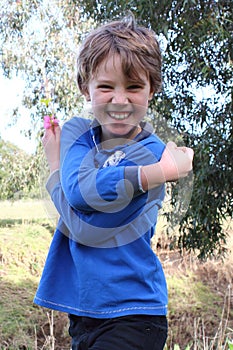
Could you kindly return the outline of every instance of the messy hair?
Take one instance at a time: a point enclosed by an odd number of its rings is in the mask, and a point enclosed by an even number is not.
[[[162,84],[161,69],[161,53],[159,45],[154,32],[142,26],[138,26],[132,15],[126,17],[121,20],[117,20],[103,25],[92,31],[85,39],[80,49],[77,61],[77,80],[78,86],[82,94],[87,94],[89,81],[97,72],[99,66],[103,60],[110,56],[120,54],[123,72],[128,79],[136,80],[140,77],[138,71],[143,70],[148,75],[152,93],[159,92]]]

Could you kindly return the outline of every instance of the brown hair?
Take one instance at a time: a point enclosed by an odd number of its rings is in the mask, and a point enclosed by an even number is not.
[[[134,80],[138,78],[138,70],[142,69],[149,77],[152,92],[159,92],[162,84],[161,69],[161,54],[158,42],[154,32],[144,27],[138,26],[133,16],[128,16],[121,20],[114,21],[103,25],[92,31],[86,38],[81,46],[77,62],[77,80],[78,86],[82,94],[87,94],[89,81],[92,76],[94,76],[100,64],[110,55],[119,54],[121,58],[123,71],[126,76]]]

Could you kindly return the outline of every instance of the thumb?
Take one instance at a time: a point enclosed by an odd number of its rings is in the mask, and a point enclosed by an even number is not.
[[[169,149],[173,149],[177,148],[177,146],[175,142],[171,141],[170,140],[167,144],[167,146]]]
[[[51,129],[45,129],[45,130],[44,134],[42,138],[42,142],[43,146],[47,146],[46,145],[48,142],[53,133]]]

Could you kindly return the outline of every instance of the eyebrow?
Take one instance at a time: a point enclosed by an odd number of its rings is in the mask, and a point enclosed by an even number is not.
[[[139,84],[145,86],[146,84],[146,82],[144,80],[140,79],[130,79],[127,81],[131,84]]]
[[[139,84],[144,86],[146,85],[146,81],[142,79],[130,79],[128,77],[126,83],[129,84]],[[110,84],[114,83],[114,81],[109,79],[103,79],[99,78],[101,79],[96,79],[96,84]]]
[[[107,84],[110,83],[108,84],[113,83],[113,81],[109,79],[96,79],[96,82],[99,83],[105,83]]]

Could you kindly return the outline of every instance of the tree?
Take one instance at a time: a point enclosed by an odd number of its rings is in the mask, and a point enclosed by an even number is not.
[[[40,103],[41,99],[52,99],[49,107],[51,113],[55,109],[58,117],[65,118],[71,117],[77,111],[80,98],[76,85],[74,68],[79,39],[81,35],[85,30],[86,22],[81,22],[78,7],[69,7],[69,0],[57,1],[50,2],[39,0],[31,1],[11,0],[9,1],[3,0],[1,4],[1,32],[0,39],[2,50],[2,66],[3,72],[6,77],[11,78],[15,75],[22,77],[26,83],[24,97],[22,102],[26,107],[30,109],[32,121],[39,128],[42,124],[42,116],[49,111],[44,104]]]
[[[28,154],[20,149],[16,146],[9,142],[6,142],[0,139],[0,162],[1,166],[0,173],[0,200],[13,200],[27,196],[35,195],[39,196],[39,179],[40,169],[37,162],[38,158]]]
[[[222,224],[225,219],[232,216],[232,69],[233,54],[232,49],[233,33],[232,24],[233,2],[225,0],[162,0],[158,1],[128,0],[114,2],[106,0],[98,1],[88,0],[65,0],[49,2],[40,0],[28,2],[10,0],[3,3],[1,10],[1,38],[3,50],[3,69],[6,76],[11,77],[14,71],[25,76],[28,85],[24,103],[32,109],[32,120],[36,118],[38,111],[43,114],[43,108],[39,102],[41,97],[47,97],[54,89],[53,104],[57,112],[66,115],[74,114],[77,109],[77,101],[81,102],[76,91],[74,71],[75,52],[82,34],[86,32],[87,28],[109,19],[121,17],[128,10],[132,11],[140,23],[150,27],[157,33],[163,52],[163,71],[164,83],[162,93],[155,97],[151,106],[154,126],[159,129],[161,119],[167,120],[178,132],[187,145],[195,149],[193,193],[188,210],[179,223],[179,234],[175,241],[178,246],[197,250],[201,258],[214,253],[218,254],[223,252],[226,235]],[[172,204],[176,204],[177,187],[173,186]],[[168,216],[171,223],[173,218]]]

